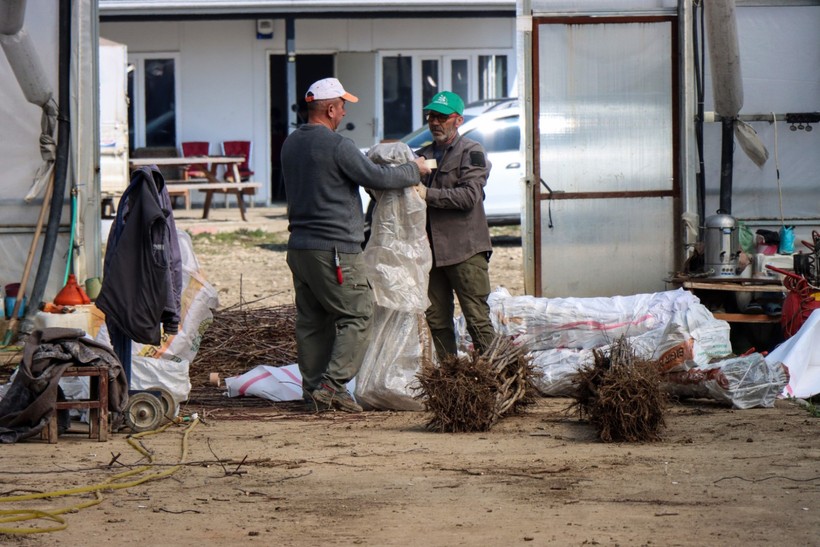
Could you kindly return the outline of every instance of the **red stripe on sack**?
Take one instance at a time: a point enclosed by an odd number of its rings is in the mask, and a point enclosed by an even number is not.
[[[241,386],[239,390],[239,395],[244,395],[247,389],[252,385],[258,381],[268,377],[272,375],[272,373],[266,370],[264,373],[250,379]]]
[[[298,377],[289,370],[282,368],[281,371],[288,376],[296,383],[300,385],[301,385],[301,379],[302,378]]]
[[[653,318],[652,314],[648,314],[635,320],[610,325],[596,321],[582,321],[564,324],[557,328],[560,330],[565,330],[574,328],[580,326],[592,326],[600,330],[609,330],[621,327],[625,325],[637,325],[648,319]]]

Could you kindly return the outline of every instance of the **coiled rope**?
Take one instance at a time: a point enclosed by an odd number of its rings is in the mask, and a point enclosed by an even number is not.
[[[39,499],[64,497],[93,492],[95,497],[91,500],[56,509],[45,510],[33,509],[16,509],[0,510],[0,524],[42,519],[53,521],[57,524],[49,527],[25,528],[0,526],[0,533],[16,535],[54,532],[67,528],[67,522],[60,515],[100,504],[104,499],[101,492],[133,487],[151,481],[167,478],[183,467],[187,458],[189,434],[199,422],[199,418],[194,418],[183,431],[180,456],[178,464],[159,472],[152,473],[130,480],[124,480],[152,471],[154,464],[154,456],[137,441],[143,437],[158,434],[176,423],[170,422],[154,430],[138,433],[127,437],[128,444],[148,459],[148,464],[114,475],[102,483],[56,491],[0,497],[0,503],[27,501]]]

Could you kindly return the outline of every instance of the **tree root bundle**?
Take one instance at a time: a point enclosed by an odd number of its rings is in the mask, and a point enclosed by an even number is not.
[[[623,336],[611,346],[608,351],[594,349],[594,365],[580,370],[575,381],[577,387],[573,407],[577,407],[581,418],[586,418],[597,429],[600,439],[605,442],[633,442],[656,441],[660,439],[660,431],[665,425],[664,414],[668,398],[661,386],[661,375],[655,363],[637,358],[629,342]]]
[[[487,431],[503,416],[519,412],[522,406],[533,402],[536,393],[532,378],[536,372],[525,349],[514,344],[511,338],[498,335],[483,354],[474,351],[466,357],[448,356],[438,366],[430,359],[423,359],[421,370],[417,375],[420,385],[420,392],[416,396],[431,416],[426,425],[427,429],[437,432],[464,432]]]

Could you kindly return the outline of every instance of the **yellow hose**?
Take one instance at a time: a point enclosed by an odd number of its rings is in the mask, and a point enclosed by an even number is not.
[[[49,510],[23,509],[0,510],[0,524],[38,519],[54,520],[58,525],[46,528],[14,528],[0,527],[0,534],[28,534],[52,532],[67,528],[67,522],[60,515],[100,504],[104,500],[100,492],[104,490],[116,490],[133,487],[151,481],[166,478],[180,469],[187,458],[189,434],[200,421],[196,418],[184,429],[179,464],[160,472],[148,475],[126,482],[116,482],[126,478],[145,473],[153,468],[153,455],[136,442],[136,439],[163,432],[175,422],[171,422],[155,430],[134,434],[127,438],[128,444],[148,459],[149,463],[138,468],[114,475],[101,483],[75,488],[49,492],[0,497],[0,503],[62,497],[91,492],[95,493],[95,499],[62,508]]]

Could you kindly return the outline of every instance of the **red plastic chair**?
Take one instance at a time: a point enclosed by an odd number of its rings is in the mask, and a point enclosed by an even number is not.
[[[182,153],[182,157],[205,156],[209,156],[210,143],[201,141],[190,141],[181,143]],[[209,164],[193,164],[183,169],[182,177],[185,181],[194,178],[207,178],[207,173],[212,173]]]
[[[224,141],[222,144],[222,151],[225,156],[240,156],[244,158],[244,162],[238,165],[239,173],[241,181],[247,181],[255,173],[249,167],[249,160],[252,149],[252,143],[249,141]],[[225,175],[225,179],[229,181],[234,181],[233,169],[227,169]]]

